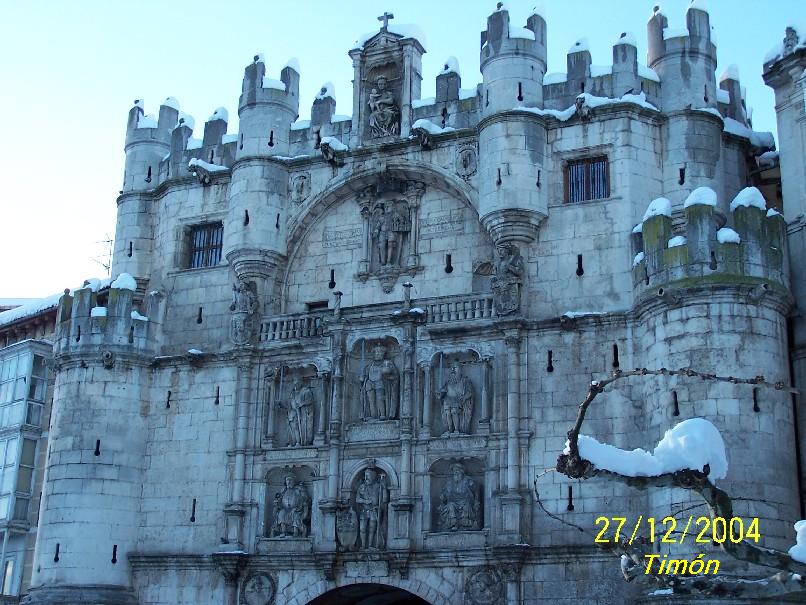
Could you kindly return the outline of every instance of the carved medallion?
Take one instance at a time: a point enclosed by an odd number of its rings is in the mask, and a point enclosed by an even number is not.
[[[501,575],[495,568],[490,567],[486,567],[478,570],[470,575],[465,584],[465,603],[468,605],[497,605],[504,602],[505,587]]]
[[[464,179],[468,179],[477,172],[477,154],[474,146],[466,146],[458,149],[455,164],[455,169],[457,174]]]
[[[308,198],[311,189],[310,180],[310,176],[307,172],[292,176],[290,183],[290,197],[293,203],[300,204]]]
[[[276,587],[273,579],[268,573],[257,573],[250,576],[244,583],[242,589],[241,602],[245,605],[269,605],[273,603],[276,592]]]

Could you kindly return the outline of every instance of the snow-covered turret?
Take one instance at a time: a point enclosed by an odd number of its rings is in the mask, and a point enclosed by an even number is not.
[[[155,188],[159,182],[157,177],[160,160],[168,153],[172,131],[177,122],[179,111],[179,103],[172,97],[168,97],[160,106],[158,118],[144,112],[144,103],[141,99],[135,100],[128,116],[125,145],[126,160],[123,187],[122,192],[149,190]]]
[[[486,30],[481,33],[480,65],[483,78],[483,95],[482,106],[483,114],[487,115],[519,105],[534,107],[542,107],[542,83],[546,70],[546,23],[543,17],[535,11],[527,18],[526,27],[519,27],[510,23],[510,14],[500,2],[498,8],[488,17]]]
[[[240,123],[237,150],[237,158],[252,156],[287,155],[290,124],[297,119],[299,107],[299,65],[295,59],[290,60],[281,71],[279,80],[267,76],[263,55],[255,55],[254,60],[245,69],[238,111]]]

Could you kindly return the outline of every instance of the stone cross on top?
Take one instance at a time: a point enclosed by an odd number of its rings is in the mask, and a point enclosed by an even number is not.
[[[387,31],[388,25],[389,20],[394,19],[394,15],[391,13],[385,11],[383,15],[376,18],[378,21],[382,21],[383,23],[382,27],[382,31]]]

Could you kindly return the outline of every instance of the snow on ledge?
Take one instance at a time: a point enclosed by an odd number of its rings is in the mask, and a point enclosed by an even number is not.
[[[717,204],[717,195],[715,191],[709,187],[704,186],[694,189],[688,196],[683,204],[684,209],[696,205],[705,205],[715,207]]]
[[[617,40],[614,45],[618,45],[625,44],[638,47],[637,46],[636,38],[633,32],[622,32]]]
[[[669,199],[663,197],[659,197],[652,201],[647,208],[643,217],[642,222],[645,222],[655,216],[664,216],[671,217],[671,203]]]
[[[326,136],[321,139],[320,145],[327,145],[335,151],[348,151],[350,148],[335,137],[331,136]]]
[[[575,52],[589,51],[589,44],[587,38],[583,37],[576,41],[569,49],[567,54],[577,53]]]
[[[230,169],[225,166],[219,165],[206,162],[196,158],[192,158],[188,163],[188,170],[192,172],[194,171],[194,168],[198,167],[203,169],[211,173],[220,172],[225,172]]]
[[[788,554],[794,559],[802,563],[806,563],[806,520],[800,520],[793,525],[796,532],[796,545],[789,549]]]
[[[639,448],[629,451],[620,449],[608,444],[602,443],[592,437],[585,435],[579,435],[578,445],[581,457],[591,462],[598,469],[607,470],[631,477],[654,476],[688,469],[702,471],[707,464],[710,468],[709,478],[713,481],[724,479],[727,475],[728,466],[724,442],[718,429],[709,421],[703,418],[691,418],[680,423],[667,431],[652,453]],[[564,454],[570,453],[568,441]]]
[[[275,79],[264,76],[262,82],[262,88],[277,89],[275,90],[286,91],[286,84],[280,80]]]
[[[315,96],[315,100],[322,100],[326,98],[331,98],[335,101],[336,100],[334,84],[329,81],[324,83],[320,89],[320,92]]]
[[[567,74],[562,72],[554,72],[545,75],[543,79],[543,85],[550,85],[567,82]]]
[[[208,123],[217,120],[222,120],[228,123],[228,110],[223,106],[215,109],[208,119]]]
[[[643,252],[638,252],[635,256],[633,260],[633,267],[637,266],[644,260],[645,256],[644,252],[642,251]]]
[[[733,244],[741,244],[741,239],[738,233],[732,229],[728,227],[722,227],[717,232],[717,241],[722,244],[730,243]]]
[[[730,205],[730,211],[734,213],[739,206],[747,207],[755,207],[761,210],[766,210],[767,208],[765,199],[758,188],[750,186],[752,187],[746,187],[737,194]]]
[[[570,319],[574,319],[583,317],[596,316],[606,315],[606,312],[598,311],[565,311],[561,317],[565,317]]]
[[[310,120],[298,120],[290,125],[290,130],[307,130],[310,126]]]
[[[509,38],[512,39],[514,38],[519,39],[536,40],[535,33],[531,30],[527,28],[515,26],[511,24],[509,26]]]
[[[659,111],[658,108],[646,101],[646,96],[642,91],[639,95],[631,94],[626,94],[619,98],[600,97],[585,93],[578,95],[576,99],[583,99],[585,106],[592,108],[623,103],[633,104],[655,111]],[[535,108],[519,106],[512,108],[515,110],[525,111],[542,116],[550,116],[562,121],[567,121],[576,114],[577,110],[576,103],[564,110],[559,110]]]
[[[685,245],[687,241],[685,236],[678,235],[669,239],[667,243],[667,248],[673,248],[683,246]]]
[[[169,96],[162,102],[162,106],[166,106],[174,109],[178,111],[180,110],[180,106],[178,101],[174,96]]]
[[[136,129],[146,128],[158,128],[158,122],[153,114],[141,114],[138,119]]]
[[[433,135],[454,131],[455,129],[449,126],[443,128],[426,119],[418,119],[412,124],[411,129],[413,130],[417,128],[420,128],[426,131],[430,134]]]
[[[766,148],[771,150],[775,148],[774,136],[769,132],[754,131],[732,118],[727,117],[723,118],[724,124],[724,132],[748,139],[752,145],[761,148]]]
[[[49,310],[58,306],[59,301],[64,293],[60,292],[43,298],[34,300],[9,310],[0,313],[0,326],[6,325],[14,322]],[[88,288],[95,292],[109,285],[112,279],[108,278],[102,280],[95,278],[90,278],[82,285],[69,291],[72,296],[78,289]]]
[[[110,287],[116,289],[125,289],[133,291],[136,290],[137,286],[135,279],[128,273],[123,272],[111,283]]]
[[[91,308],[90,315],[92,317],[107,317],[107,308],[105,307],[96,306]]]
[[[412,108],[416,109],[422,107],[433,105],[437,102],[435,97],[428,97],[422,99],[412,100],[411,104]]]
[[[138,311],[134,310],[132,310],[130,314],[131,319],[136,320],[145,321],[149,321],[148,317],[141,315]]]
[[[458,61],[455,56],[449,56],[446,60],[442,69],[439,73],[439,75],[442,75],[450,73],[454,73],[461,78],[461,73]]]
[[[404,39],[414,39],[418,40],[425,50],[428,44],[424,33],[419,26],[412,24],[401,24],[388,23],[387,31],[400,36]],[[371,32],[365,33],[356,40],[351,50],[361,50],[366,42],[381,32],[377,30]]]

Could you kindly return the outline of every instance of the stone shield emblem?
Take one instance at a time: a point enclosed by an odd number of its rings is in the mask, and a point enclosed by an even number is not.
[[[358,521],[355,511],[351,508],[345,508],[338,512],[336,520],[336,537],[341,548],[345,550],[350,550],[354,548],[356,544],[358,536]]]
[[[274,601],[276,590],[275,582],[269,574],[265,573],[257,573],[250,576],[244,583],[242,589],[241,602],[245,605],[271,605]]]

